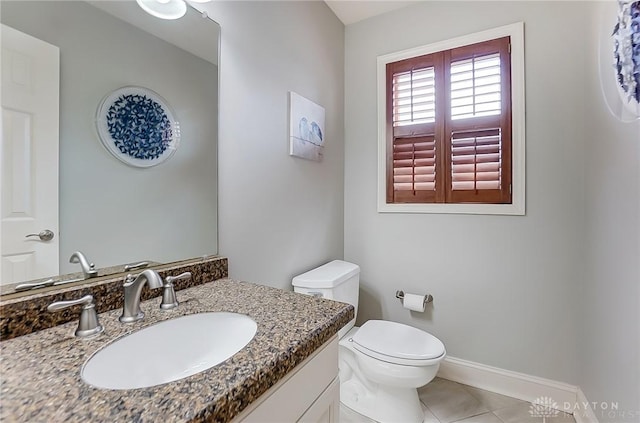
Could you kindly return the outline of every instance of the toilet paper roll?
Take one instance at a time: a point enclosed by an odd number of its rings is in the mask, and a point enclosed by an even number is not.
[[[413,311],[424,312],[425,308],[425,296],[422,295],[405,293],[404,295],[403,304],[404,308],[408,309]]]

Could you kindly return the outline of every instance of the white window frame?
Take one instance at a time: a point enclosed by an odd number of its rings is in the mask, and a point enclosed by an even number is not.
[[[525,111],[524,22],[512,24],[452,39],[377,57],[378,113],[378,213],[432,213],[455,214],[525,215]],[[389,63],[495,39],[510,36],[511,49],[512,143],[512,204],[502,204],[414,203],[410,204],[386,203],[386,162],[387,158],[386,91],[386,65]]]

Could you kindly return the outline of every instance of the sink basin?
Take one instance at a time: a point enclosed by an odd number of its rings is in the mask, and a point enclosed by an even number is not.
[[[257,324],[249,317],[242,314],[222,312],[202,313],[184,316],[158,323],[121,338],[94,354],[83,366],[80,377],[87,383],[98,388],[119,390],[150,387],[182,379],[210,368],[228,359],[247,345],[256,334]]]

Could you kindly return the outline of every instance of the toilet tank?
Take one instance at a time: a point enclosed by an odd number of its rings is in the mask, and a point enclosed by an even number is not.
[[[321,297],[347,303],[354,306],[356,315],[358,310],[359,286],[359,281],[360,269],[358,265],[344,261],[339,260],[335,260],[304,273],[293,278],[292,283],[295,292]],[[339,331],[340,337],[355,325],[355,318]]]

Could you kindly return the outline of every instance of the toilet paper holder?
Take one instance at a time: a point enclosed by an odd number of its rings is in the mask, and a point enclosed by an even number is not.
[[[424,299],[423,304],[425,305],[433,301],[433,296],[429,294],[428,294],[424,296]],[[396,293],[396,298],[400,299],[402,303],[402,301],[404,298],[404,292],[401,290],[397,290]]]

